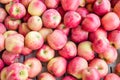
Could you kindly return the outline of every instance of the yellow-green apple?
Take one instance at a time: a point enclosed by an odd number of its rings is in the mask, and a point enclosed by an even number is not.
[[[70,37],[72,41],[75,41],[73,42],[78,43],[84,41],[88,39],[88,32],[82,29],[81,26],[77,26],[76,28],[72,28],[71,31],[71,37]]]
[[[28,55],[32,53],[32,50],[25,46],[24,46],[21,52],[22,55]]]
[[[110,12],[111,8],[111,4],[109,0],[96,0],[93,5],[93,10],[97,15],[102,16],[109,12]],[[106,5],[107,5],[107,6],[106,7]]]
[[[11,16],[16,19],[20,19],[24,17],[26,13],[26,10],[23,4],[19,3],[15,3],[10,7],[9,12],[10,16]]]
[[[0,72],[4,67],[4,63],[2,59],[0,59]]]
[[[0,51],[4,50],[5,48],[5,36],[4,38],[3,34],[0,33]]]
[[[1,70],[0,75],[0,79],[3,80],[7,80],[7,67],[5,67]]]
[[[110,12],[106,14],[101,18],[101,22],[103,27],[106,31],[111,31],[117,29],[119,26],[120,21],[118,15],[114,12]],[[107,23],[107,24],[106,25],[106,23]],[[108,24],[109,24],[109,25],[108,26]]]
[[[7,16],[4,22],[5,25],[8,30],[17,30],[19,25],[21,24],[21,20],[20,19],[16,19],[10,16]]]
[[[82,57],[87,60],[88,60],[88,61],[93,59],[95,57],[95,53],[92,48],[92,42],[88,41],[84,41],[80,43],[79,42],[77,53],[78,51],[78,56]]]
[[[45,44],[36,52],[36,56],[39,60],[43,62],[47,62],[55,56],[55,52],[52,48]]]
[[[22,50],[22,49],[24,46],[24,36],[20,34],[15,34],[8,36],[5,40],[5,49],[9,52],[20,54]]]
[[[20,0],[21,3],[27,8],[29,4],[32,0]]]
[[[2,55],[2,58],[4,62],[6,65],[10,65],[14,63],[18,62],[18,60],[20,57],[20,55],[18,54],[12,53],[5,50]]]
[[[28,12],[30,15],[37,16],[41,16],[46,9],[46,5],[40,0],[31,0],[31,1],[28,6]]]
[[[56,10],[61,14],[59,15],[64,16],[65,12],[66,13],[61,6],[57,7]]]
[[[44,40],[42,36],[39,32],[35,31],[31,31],[28,33],[27,34],[25,37],[25,46],[31,49],[31,50],[35,50],[41,48],[44,42]]]
[[[0,0],[0,3],[5,4],[9,3],[10,2],[14,0]]]
[[[0,34],[4,34],[6,32],[6,28],[4,24],[2,23],[0,23]]]
[[[111,45],[113,45],[116,49],[120,49],[120,40],[119,42],[120,38],[119,40],[120,36],[120,31],[118,30],[114,30],[109,33],[108,34],[108,39]]]
[[[75,11],[69,11],[67,12],[66,12],[63,19],[64,21],[64,25],[69,28],[73,28],[77,27],[80,23],[81,21],[81,16],[79,15],[80,14]]]
[[[23,17],[23,21],[25,22],[29,21],[27,20],[32,16],[27,12],[25,16]]]
[[[106,75],[104,79],[105,80],[120,80],[120,78],[117,74],[113,73],[110,73]]]
[[[89,13],[89,12],[86,8],[82,7],[78,8],[77,8],[76,12],[80,13],[78,14],[81,15],[82,18],[85,18]]]
[[[5,10],[5,9],[0,7],[0,22],[3,22],[5,19],[7,15],[6,11]]]
[[[97,69],[95,68],[87,67],[89,68],[84,69],[82,72],[82,80],[100,80],[100,75]]]
[[[11,65],[7,67],[7,79],[5,80],[26,80],[28,77],[28,70],[26,66],[24,64],[20,63],[15,63],[11,64]]]
[[[69,59],[74,58],[77,54],[77,47],[75,43],[71,41],[67,41],[67,42],[63,48],[58,51],[61,56],[67,59]]]
[[[80,1],[81,0],[61,0],[61,4],[64,10],[67,11],[74,11],[79,7]]]
[[[56,50],[62,49],[65,45],[67,42],[67,37],[64,32],[63,32],[60,30],[54,30],[52,33],[47,36],[47,41],[50,47]]]
[[[55,9],[49,9],[45,11],[42,16],[42,20],[45,27],[50,28],[55,28],[60,24],[61,20],[61,16],[59,12]]]
[[[34,31],[39,31],[42,27],[43,23],[42,25],[42,21],[40,17],[38,16],[31,16],[28,20],[27,22],[28,28]]]
[[[120,7],[120,1],[116,0],[118,1],[115,5],[113,9],[113,10],[119,17],[120,19],[120,11],[119,13]],[[114,1],[115,0],[113,0],[113,1]]]
[[[93,59],[89,64],[89,67],[96,68],[98,71],[100,75],[100,78],[102,78],[106,76],[108,72],[108,67],[107,63],[103,60],[98,58]]]
[[[26,36],[27,33],[31,31],[29,28],[27,23],[21,23],[18,28],[18,32],[24,36]]]
[[[115,69],[115,73],[120,76],[120,63],[118,63],[117,65],[116,63]]]
[[[87,3],[93,3],[97,0],[86,0]]]
[[[60,4],[60,0],[44,0],[45,4],[47,8],[57,8],[59,5]]]
[[[89,32],[93,32],[97,30],[98,28],[99,26],[100,28],[100,24],[101,25],[99,16],[93,13],[91,13],[87,15],[82,22],[82,29],[83,29]]]
[[[69,75],[64,77],[63,76],[62,80],[78,80],[72,76]]]
[[[67,60],[65,58],[58,56],[60,57],[56,57],[52,59],[48,62],[47,67],[48,71],[56,77],[60,77],[64,75],[66,71],[67,65]]]
[[[27,66],[28,70],[28,74],[30,75],[27,75],[31,78],[34,78],[41,72],[42,68],[42,64],[41,63],[37,58],[33,57],[32,58],[28,58],[28,59],[24,61],[24,65]]]
[[[47,40],[47,36],[53,32],[53,30],[52,29],[43,27],[43,28],[40,29],[39,32],[42,36],[44,39],[45,42]]]
[[[38,80],[56,80],[56,78],[51,74],[47,72],[44,72],[40,74],[38,78]]]
[[[88,67],[88,63],[87,60],[83,59],[85,58],[80,57],[76,57],[74,58],[68,63],[67,70],[68,74],[72,75],[73,76],[78,79],[81,79],[82,77],[82,70],[87,68]]]

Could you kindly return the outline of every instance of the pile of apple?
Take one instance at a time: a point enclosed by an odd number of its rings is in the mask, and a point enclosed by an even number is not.
[[[33,80],[35,77],[38,80],[55,80],[62,77],[62,80],[80,80],[78,79],[87,80],[120,80],[120,63],[116,64],[114,73],[109,73],[108,65],[116,62],[119,53],[117,51],[120,47],[120,0],[0,0],[1,7],[0,8],[0,51],[1,55],[0,62],[0,80]],[[33,55],[32,54],[36,55],[27,59],[22,62],[18,61],[21,56]],[[43,72],[44,68],[48,69],[47,71]],[[47,66],[43,67],[46,62]]]

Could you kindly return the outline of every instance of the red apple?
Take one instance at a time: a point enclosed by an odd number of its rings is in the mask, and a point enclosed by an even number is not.
[[[120,76],[120,63],[118,63],[117,65],[116,63],[115,69],[115,73]]]
[[[45,11],[42,16],[42,20],[45,27],[50,28],[56,28],[59,24],[61,21],[61,16],[59,12],[57,10],[53,9],[49,9]]]
[[[82,70],[88,67],[88,63],[84,58],[80,57],[76,57],[72,59],[69,63],[67,68],[67,72],[71,75],[78,79],[81,79],[82,77]]]
[[[0,72],[4,67],[4,63],[2,59],[0,59]]]
[[[24,66],[25,64],[28,68],[28,71],[29,75],[27,75],[31,78],[34,78],[35,77],[40,73],[42,69],[42,65],[40,61],[36,58],[32,57],[33,58],[30,58],[26,60],[25,59]]]
[[[117,0],[118,1],[115,5],[113,9],[113,10],[119,17],[120,19],[120,11],[119,13],[120,7],[119,9],[120,5],[120,1]],[[114,1],[115,1],[115,0],[114,0]]]
[[[60,0],[44,0],[45,4],[47,7],[48,8],[57,8],[60,2]]]
[[[63,80],[77,80],[77,79],[71,76],[66,76],[61,79]]]
[[[21,52],[21,54],[26,55],[24,56],[31,54],[32,52],[32,50],[25,46],[24,46]]]
[[[105,80],[120,80],[120,77],[114,73],[109,73],[109,75],[108,73],[104,79]]]
[[[6,11],[4,11],[6,10],[0,7],[0,22],[3,22],[5,19],[7,15]]]
[[[5,4],[5,9],[8,14],[11,7],[14,3],[14,1],[10,1],[9,3]]]
[[[48,71],[56,77],[60,77],[64,75],[66,71],[67,63],[66,59],[62,57],[56,57],[52,59],[48,62],[47,67]]]
[[[7,80],[7,67],[5,67],[1,70],[0,75],[0,79],[3,80]]]
[[[0,33],[3,34],[6,32],[6,28],[3,23],[0,23]]]
[[[0,51],[4,50],[5,48],[5,38],[0,32]]]

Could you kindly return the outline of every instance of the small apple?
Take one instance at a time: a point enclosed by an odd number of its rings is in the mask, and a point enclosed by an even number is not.
[[[71,76],[66,76],[61,79],[63,80],[77,80],[77,79]]]
[[[3,22],[5,19],[7,15],[6,11],[4,11],[6,10],[0,7],[0,22]]]
[[[6,32],[6,28],[4,24],[2,23],[0,23],[0,33],[3,34]]]
[[[48,8],[57,8],[60,2],[60,0],[44,0],[45,4],[47,7]]]
[[[104,79],[105,80],[120,80],[120,77],[114,73],[110,73],[106,75]]]

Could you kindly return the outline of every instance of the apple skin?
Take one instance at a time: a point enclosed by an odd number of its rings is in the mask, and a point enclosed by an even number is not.
[[[61,79],[63,80],[77,80],[77,79],[71,76],[66,76]]]
[[[103,60],[98,58],[94,58],[89,64],[89,67],[96,68],[98,71],[100,75],[100,78],[102,78],[106,76],[108,72],[108,67],[107,63]]]
[[[42,27],[43,26],[41,18],[38,16],[31,16],[28,20],[27,22],[28,28],[34,31],[39,31]]]
[[[40,74],[38,78],[38,80],[56,80],[54,76],[47,72],[44,72]]]
[[[85,18],[89,13],[89,11],[85,8],[84,8],[80,7],[82,8],[77,8],[76,12],[80,13],[78,14],[81,15],[82,18]]]
[[[82,77],[82,70],[88,67],[88,63],[84,58],[80,57],[76,57],[74,58],[68,63],[67,70],[68,74],[72,75],[73,76],[78,79],[81,79]]]
[[[2,8],[0,6],[0,22],[3,22],[5,19],[7,15],[6,11]]]
[[[0,79],[3,80],[7,80],[7,68],[9,67],[5,67],[1,70],[0,75]]]
[[[109,33],[108,34],[108,39],[111,45],[113,45],[116,49],[120,49],[120,40],[119,42],[120,38],[119,40],[120,36],[120,31],[118,30],[114,30]]]
[[[82,71],[82,80],[100,80],[100,76],[98,70],[94,68],[89,67],[85,69]]]
[[[119,26],[120,21],[118,15],[114,12],[110,12],[106,14],[102,17],[101,21],[103,28],[107,31],[111,31],[117,29]],[[106,25],[106,23],[107,23],[107,24]],[[109,25],[108,26],[108,24],[109,24]]]
[[[46,28],[55,28],[60,24],[61,20],[61,16],[59,12],[57,10],[53,9],[49,9],[47,10],[43,13],[42,18],[43,23]]]
[[[82,29],[81,26],[77,26],[79,27],[73,28],[71,30],[71,37],[70,37],[72,41],[76,42],[74,43],[79,43],[88,39],[88,32]]]
[[[5,48],[5,38],[2,33],[1,35],[0,33],[0,51],[4,50]]]
[[[56,57],[52,59],[48,62],[47,66],[47,70],[56,77],[60,77],[63,76],[66,71],[67,66],[67,62],[65,58],[61,57]]]
[[[26,10],[23,4],[19,3],[14,3],[10,8],[9,12],[10,16],[11,16],[16,19],[20,19],[24,17],[26,13]]]
[[[24,36],[27,36],[25,35],[31,31],[28,26],[27,23],[21,23],[18,28],[18,32]]]
[[[109,0],[99,0],[101,1],[97,0],[96,0],[93,6],[93,10],[97,15],[102,16],[109,12],[110,12],[111,8],[111,4]],[[106,7],[106,5],[107,5],[107,6]]]
[[[10,2],[6,4],[5,5],[5,9],[8,14],[11,7],[14,3],[12,0],[11,2]]]
[[[31,54],[32,52],[32,50],[25,46],[24,46],[21,52],[21,54],[26,55],[24,56]]]
[[[61,14],[59,15],[64,16],[65,12],[66,13],[61,6],[57,7],[56,10]]]
[[[2,23],[0,23],[0,33],[3,34],[6,32],[6,28],[4,24]]]
[[[13,18],[14,17],[9,16],[7,17],[6,18],[4,22],[5,25],[8,30],[17,30],[19,25],[21,24],[21,20]]]
[[[70,41],[67,41],[67,42],[63,48],[58,51],[59,54],[63,57],[67,59],[69,59],[74,58],[77,54],[77,47],[74,42]]]
[[[43,62],[47,62],[55,56],[55,52],[52,48],[45,44],[36,52],[36,56],[39,60]]]
[[[78,47],[78,51],[76,52],[78,52],[78,56],[82,57],[87,60],[88,60],[88,61],[93,59],[95,57],[95,53],[92,48],[92,42],[88,41],[84,41],[80,43],[79,43]]]
[[[15,63],[11,64],[9,67],[8,65],[7,72],[7,79],[5,80],[26,80],[28,77],[28,70],[26,66],[24,64],[20,63]]]
[[[0,0],[0,3],[5,4],[6,4],[12,1],[13,0]]]
[[[87,3],[93,3],[97,0],[86,0]]]
[[[29,3],[28,8],[28,13],[33,16],[41,16],[46,9],[46,5],[40,0],[33,0]]]
[[[120,19],[120,11],[119,13],[120,7],[119,9],[120,5],[119,6],[120,2],[120,1],[117,0],[118,1],[115,5],[113,9],[113,10],[119,17]],[[111,0],[114,1],[115,1],[115,0]]]
[[[55,50],[59,50],[63,48],[67,42],[67,36],[60,30],[54,30],[52,33],[47,36],[47,41],[50,47],[54,49]],[[58,42],[59,42],[59,43],[58,44]]]
[[[0,72],[4,67],[4,63],[2,59],[0,59]]]
[[[115,73],[120,76],[120,63],[118,63],[115,67]]]
[[[20,55],[18,54],[12,53],[5,50],[2,55],[2,58],[4,62],[6,65],[10,65],[14,63],[18,62],[18,60],[20,57]]]
[[[29,78],[33,78],[37,76],[41,71],[42,69],[42,65],[40,61],[36,58],[34,57],[30,57],[32,58],[28,58],[28,59],[24,61],[24,65],[27,66],[28,70],[28,71],[29,76],[28,74]]]
[[[108,73],[104,79],[105,80],[120,80],[120,77],[114,73],[109,73],[109,75]]]
[[[10,36],[8,36],[5,40],[5,49],[10,52],[13,53],[20,54],[22,50],[22,49],[24,46],[24,36],[20,34],[14,34]]]
[[[44,40],[42,36],[39,32],[35,31],[30,31],[25,37],[25,46],[31,49],[32,50],[36,50],[42,47],[42,46],[44,42]]]
[[[23,21],[25,22],[29,21],[28,20],[31,16],[27,11],[26,14],[23,18]]]
[[[65,13],[64,18],[64,25],[69,28],[74,28],[78,26],[80,24],[81,20],[81,16],[75,11],[69,11]]]
[[[82,29],[83,29],[89,32],[93,32],[97,30],[98,28],[99,27],[100,27],[101,22],[100,24],[100,19],[96,14],[92,13],[91,13],[87,15],[82,22]]]
[[[27,8],[29,4],[32,0],[20,0],[21,3]]]
[[[64,10],[67,11],[75,11],[79,6],[80,0],[61,0],[61,4]]]
[[[60,3],[60,0],[44,0],[45,4],[47,7],[48,8],[57,8]]]

